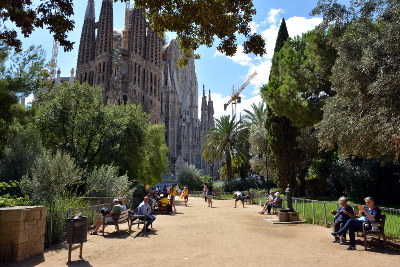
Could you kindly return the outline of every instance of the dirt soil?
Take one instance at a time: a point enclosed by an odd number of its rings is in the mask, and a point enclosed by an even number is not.
[[[260,266],[264,265],[277,266],[400,266],[400,250],[398,245],[389,242],[386,247],[377,242],[369,243],[370,247],[365,251],[361,238],[357,238],[357,251],[347,251],[345,246],[332,242],[331,229],[320,226],[307,224],[295,224],[291,225],[273,224],[265,219],[276,218],[276,215],[262,215],[258,213],[261,209],[260,205],[249,205],[234,207],[234,200],[214,200],[212,209],[208,207],[202,198],[189,197],[189,202],[186,208],[182,199],[175,200],[177,211],[174,215],[159,214],[153,225],[154,231],[147,232],[146,236],[134,224],[133,231],[129,236],[127,223],[123,224],[120,229],[126,231],[116,232],[113,226],[106,228],[105,235],[88,235],[88,240],[83,246],[83,258],[79,259],[79,250],[72,251],[72,261],[67,264],[68,252],[66,243],[54,249],[46,250],[44,254],[21,263],[11,265],[28,267],[32,266],[99,266],[103,267],[114,266],[161,266],[165,267],[182,265],[191,266]]]

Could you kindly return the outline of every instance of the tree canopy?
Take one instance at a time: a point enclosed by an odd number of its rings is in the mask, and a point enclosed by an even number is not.
[[[400,43],[396,40],[400,39],[400,27],[398,21],[400,14],[400,2],[388,0],[382,1],[368,1],[362,0],[346,9],[340,8],[341,12],[335,13],[339,7],[333,4],[333,1],[322,1],[314,11],[317,14],[323,14],[326,24],[337,28],[340,34],[331,39],[338,51],[338,57],[333,68],[331,80],[337,95],[328,99],[324,108],[325,118],[316,126],[319,130],[319,139],[323,147],[327,149],[338,149],[339,154],[343,157],[380,158],[385,161],[390,160],[398,161],[400,153],[400,139],[398,131],[398,126],[400,122],[400,104],[399,100],[400,90],[400,59],[398,51],[400,51]],[[351,18],[344,15],[352,13]],[[345,23],[337,23],[346,19]]]
[[[233,178],[232,165],[232,161],[234,156],[242,157],[247,153],[246,149],[248,149],[246,144],[247,136],[247,129],[241,126],[240,122],[235,122],[235,116],[232,118],[228,115],[215,120],[215,126],[205,133],[205,142],[201,149],[201,152],[204,159],[210,162],[214,160],[218,161],[225,158],[225,161],[227,170],[226,174],[228,179]]]
[[[176,32],[182,55],[179,61],[180,66],[186,65],[189,58],[193,57],[194,51],[202,45],[209,47],[213,45],[215,38],[221,39],[217,49],[228,56],[233,56],[236,52],[238,44],[236,34],[243,35],[246,39],[243,44],[244,53],[253,53],[260,56],[265,54],[265,42],[261,35],[251,33],[250,23],[256,11],[253,7],[252,0],[192,0],[188,1],[176,0],[135,0],[135,7],[146,9],[145,15],[150,20],[154,31],[162,35],[167,31]],[[0,27],[0,40],[20,51],[22,44],[15,29],[9,29],[5,26],[4,21],[10,21],[20,30],[24,37],[29,37],[36,28],[47,28],[53,36],[66,51],[71,51],[74,43],[68,40],[68,34],[74,27],[74,21],[69,18],[74,13],[73,0],[60,1],[56,0],[41,1],[36,7],[31,0],[15,1],[7,0],[0,3]],[[127,0],[114,0],[114,2],[124,2]],[[199,54],[194,56],[199,59]]]
[[[85,84],[73,83],[63,83],[58,85],[50,91],[45,91],[39,94],[37,102],[37,114],[35,118],[35,124],[41,132],[44,146],[53,151],[60,150],[70,154],[82,169],[91,169],[95,166],[114,164],[120,168],[121,174],[127,173],[131,180],[143,180],[143,171],[141,167],[145,159],[146,131],[150,124],[149,115],[141,111],[141,107],[130,104],[117,106],[111,105],[103,106],[100,88],[95,89]]]
[[[280,50],[274,54],[274,72],[271,74],[268,86],[263,87],[263,95],[268,104],[276,115],[288,118],[297,127],[305,127],[313,125],[321,120],[323,115],[322,107],[324,99],[334,94],[330,80],[332,66],[336,58],[336,51],[329,43],[325,33],[321,33],[317,31],[311,31],[302,35],[287,39]]]

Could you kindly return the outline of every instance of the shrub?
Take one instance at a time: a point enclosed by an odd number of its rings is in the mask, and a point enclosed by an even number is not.
[[[110,165],[105,165],[94,169],[91,173],[87,180],[86,185],[86,192],[88,192],[88,196],[95,197],[109,197],[116,196],[123,197],[127,198],[131,196],[132,192],[130,188],[130,183],[127,175],[117,176],[119,171],[117,167]]]
[[[69,187],[77,183],[80,179],[80,171],[76,166],[73,159],[67,154],[62,154],[59,150],[54,154],[45,150],[42,154],[37,157],[32,167],[27,174],[22,177],[21,189],[24,194],[29,196],[35,204],[39,204],[46,205],[51,213],[54,208],[55,202],[60,194],[64,192],[65,188]]]
[[[185,165],[184,165],[178,170],[177,175],[177,180],[179,184],[183,184],[188,186],[191,190],[202,190],[203,185],[201,180],[200,179],[201,171],[197,169],[194,165],[190,165],[186,163]]]

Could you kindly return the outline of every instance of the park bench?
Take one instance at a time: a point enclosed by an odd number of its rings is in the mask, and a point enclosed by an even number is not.
[[[254,197],[253,193],[250,192],[250,196],[248,197],[249,196],[245,196],[243,199],[245,203],[249,204],[253,204],[253,197]]]
[[[146,227],[147,221],[145,215],[139,215],[138,212],[137,207],[135,210],[131,210],[129,213],[129,216],[130,224],[128,224],[129,228],[129,232],[130,234],[132,230],[131,229],[132,225],[137,225],[137,228],[139,228],[139,224],[143,224],[143,230],[146,235]],[[150,227],[153,228],[151,223]]]
[[[102,235],[104,235],[104,231],[105,227],[103,226],[108,225],[115,225],[115,228],[118,232],[119,230],[119,224],[125,221],[128,221],[128,226],[130,229],[129,211],[129,209],[122,211],[121,212],[119,216],[117,221],[113,222],[105,222],[105,216],[103,216],[102,225],[103,230]]]
[[[380,236],[384,237],[383,238],[384,244],[386,247],[386,237],[384,231],[385,223],[386,219],[386,215],[382,215],[380,222],[364,222],[363,227],[363,231],[361,231],[357,233],[362,233],[362,235],[364,239],[364,246],[366,251],[367,249],[367,235],[377,235],[380,241]],[[377,224],[377,230],[373,230],[373,229],[368,230],[366,229],[371,227],[371,224]]]
[[[278,209],[282,209],[282,207],[283,199],[282,198],[278,204],[276,206],[276,203],[274,203],[275,205],[272,205],[272,213],[277,215],[278,213]]]

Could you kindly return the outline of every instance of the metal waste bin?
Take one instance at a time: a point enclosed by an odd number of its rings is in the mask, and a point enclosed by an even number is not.
[[[71,217],[67,218],[67,243],[69,244],[69,248],[68,261],[69,263],[71,260],[71,251],[80,248],[80,253],[79,257],[82,258],[82,252],[83,242],[87,242],[88,217],[83,216],[78,218]],[[76,244],[79,243],[81,244],[75,247],[72,247],[72,244]]]

